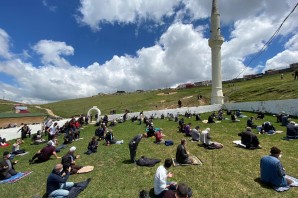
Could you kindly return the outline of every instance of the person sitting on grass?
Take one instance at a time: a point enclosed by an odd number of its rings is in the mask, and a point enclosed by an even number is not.
[[[38,129],[37,133],[32,136],[32,143],[30,144],[35,145],[36,145],[46,142],[46,140],[42,138],[41,131],[39,130]]]
[[[265,114],[261,111],[257,113],[257,119],[264,119],[265,115]]]
[[[51,141],[48,141],[47,146],[38,151],[32,158],[32,159],[29,160],[29,164],[31,164],[37,162],[44,162],[49,160],[51,156],[52,155],[53,155],[57,158],[55,159],[59,159],[62,157],[59,157],[55,151],[55,147],[53,146]],[[37,158],[37,159],[35,162],[34,160]]]
[[[182,138],[180,146],[179,144],[176,151],[176,159],[178,163],[183,164],[192,164],[192,162],[190,158],[189,157],[189,153],[186,149],[186,141],[187,140],[183,139]]]
[[[188,123],[185,127],[185,136],[191,136],[191,123]]]
[[[117,141],[114,137],[112,128],[111,130],[110,128],[106,134],[105,138],[106,142],[106,145],[113,144],[123,144],[124,142],[123,140]]]
[[[291,121],[287,126],[286,137],[290,139],[297,139],[298,137],[298,125],[293,121]]]
[[[26,152],[25,149],[20,149],[20,145],[24,143],[24,141],[20,139],[16,139],[16,140],[12,147],[12,154],[16,155],[21,154]]]
[[[192,129],[191,133],[192,139],[190,140],[195,141],[200,141],[200,130],[199,132],[200,127],[198,126],[197,126],[193,129]]]
[[[247,121],[247,127],[249,127],[253,129],[256,129],[257,127],[258,126],[253,123],[254,118],[252,117],[250,117]]]
[[[74,155],[74,153],[76,149],[75,145],[74,147],[73,145],[69,150],[69,151],[66,155],[65,154],[62,158],[61,164],[63,165],[63,169],[65,172],[69,170],[69,167],[71,167],[71,173],[70,171],[71,176],[72,174],[76,174],[82,167],[83,166],[76,165],[76,161],[74,161],[80,157],[80,155]]]
[[[104,128],[101,126],[99,126],[95,131],[95,135],[97,136],[99,141],[103,139],[104,139],[105,133],[105,128]]]
[[[12,162],[10,159],[10,153],[7,151],[6,150],[3,154],[3,158],[4,159],[0,160],[0,180],[4,180],[10,178],[10,177],[15,175],[19,172],[16,172],[13,165],[16,164],[17,164],[18,161]]]
[[[61,164],[57,164],[47,179],[46,191],[47,197],[66,197],[69,195],[69,191],[74,185],[74,183],[72,182],[67,182],[68,179],[70,175],[71,167],[69,167],[69,169],[67,172],[63,171],[63,165]]]
[[[164,165],[161,165],[157,168],[154,179],[154,191],[155,197],[160,198],[162,198],[167,190],[171,189],[174,190],[176,189],[176,183],[174,182],[168,182],[167,179],[173,177],[173,173],[170,172],[168,173],[169,168],[172,166],[172,160],[168,158],[168,159],[165,160]]]
[[[223,148],[223,144],[222,144],[218,142],[212,142],[211,139],[210,132],[210,128],[205,128],[207,129],[203,130],[200,136],[200,140],[202,144],[205,147],[203,148],[210,149],[219,149]]]
[[[215,113],[213,112],[208,118],[208,123],[210,124],[211,123],[215,123],[214,118],[215,120]]]
[[[258,137],[254,134],[252,132],[250,127],[247,127],[245,132],[238,133],[238,136],[242,137],[241,138],[241,144],[244,144],[248,150],[249,149],[262,148],[259,144],[259,142]]]
[[[163,138],[165,136],[162,132],[161,130],[156,130],[158,131],[155,131],[154,135],[155,133],[155,139],[156,139],[154,143],[159,144],[163,144],[165,142]]]
[[[88,151],[86,152],[85,153],[85,154],[90,155],[92,153],[96,153],[97,151],[98,145],[98,141],[96,140],[96,136],[93,136],[91,140],[88,144],[88,148],[87,146]]]
[[[241,120],[237,119],[237,117],[233,111],[231,114],[231,118],[232,122],[239,122]]]
[[[183,183],[179,183],[177,186],[177,189],[175,191],[169,190],[165,192],[163,198],[188,198],[192,196],[192,195],[189,194],[189,189],[187,185]]]
[[[3,146],[7,144],[6,142],[6,138],[2,138],[0,133],[0,146]]]
[[[285,177],[286,173],[285,174],[285,170],[282,165],[280,160],[281,156],[281,151],[280,149],[276,147],[272,147],[270,151],[270,155],[262,157],[260,161],[260,178],[262,182],[278,187],[284,187],[290,185],[293,181]]]
[[[277,131],[275,131],[275,127],[268,121],[267,121],[263,123],[261,129],[260,133],[263,134],[273,134]]]

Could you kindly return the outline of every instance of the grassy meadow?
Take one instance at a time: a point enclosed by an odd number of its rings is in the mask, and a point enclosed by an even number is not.
[[[199,146],[194,142],[187,141],[187,147],[191,154],[198,156],[203,162],[203,166],[193,166],[171,167],[170,171],[174,173],[174,177],[170,179],[179,182],[185,182],[193,189],[193,198],[204,197],[298,197],[298,188],[291,188],[288,192],[277,193],[272,189],[262,185],[258,182],[259,172],[259,161],[261,157],[268,154],[271,147],[276,146],[282,150],[283,154],[281,160],[288,174],[293,176],[298,177],[298,155],[296,151],[298,147],[298,140],[289,141],[281,140],[285,135],[285,127],[280,126],[280,123],[276,123],[276,118],[271,115],[266,115],[264,119],[272,122],[277,129],[284,131],[284,133],[273,135],[258,135],[260,142],[264,149],[252,150],[248,150],[235,147],[231,141],[239,139],[237,133],[243,130],[246,125],[247,118],[242,118],[240,122],[234,124],[229,120],[225,120],[217,124],[205,124],[200,121],[195,121],[195,118],[185,118],[185,122],[191,122],[193,127],[199,125],[202,129],[210,127],[213,140],[224,144],[224,148],[219,150],[207,150]],[[73,142],[71,146],[77,146],[76,154],[81,154],[81,158],[77,160],[77,164],[82,165],[94,165],[94,171],[86,174],[74,175],[70,176],[69,181],[79,182],[91,177],[92,179],[86,190],[81,193],[79,197],[94,198],[98,197],[109,198],[120,198],[125,197],[134,198],[138,197],[138,193],[143,189],[150,191],[152,196],[153,181],[154,175],[157,168],[167,158],[175,157],[176,148],[183,137],[183,134],[177,132],[178,123],[166,120],[156,119],[153,125],[163,128],[166,135],[165,139],[174,141],[174,146],[157,145],[153,143],[154,139],[152,138],[143,139],[139,145],[137,152],[137,158],[143,155],[152,158],[162,159],[162,162],[153,167],[140,167],[134,164],[129,164],[129,154],[128,143],[130,139],[139,133],[143,133],[145,129],[145,124],[139,125],[130,121],[116,125],[113,129],[115,137],[119,140],[123,139],[125,144],[119,145],[104,146],[101,140],[98,152],[89,156],[83,154],[86,150],[88,142],[94,134],[95,126],[91,125],[85,126],[81,131],[81,136],[85,139]],[[56,163],[60,162],[60,159],[52,159],[45,163],[29,165],[28,161],[36,151],[45,145],[30,145],[30,141],[28,138],[22,147],[31,153],[24,156],[16,156],[15,159],[20,161],[15,167],[17,171],[24,171],[33,170],[32,174],[13,184],[4,184],[0,185],[1,197],[22,197],[26,198],[36,196],[42,196],[45,192],[47,177]],[[64,148],[58,156],[62,156],[69,150]],[[207,119],[210,113],[202,114],[202,119]],[[261,124],[264,120],[255,120],[256,125]],[[244,115],[250,116],[255,114],[247,112],[243,112]],[[10,148],[0,148],[0,153]],[[297,122],[298,119],[292,119]]]
[[[112,110],[116,110],[116,113],[124,113],[125,109],[127,109],[133,112],[145,111],[159,109],[166,109],[177,108],[177,101],[181,99],[183,106],[189,106],[187,107],[206,105],[210,104],[211,90],[211,86],[207,86],[203,87],[197,87],[186,89],[181,89],[177,90],[173,89],[158,90],[148,91],[140,93],[128,93],[120,94],[98,95],[91,97],[67,100],[41,105],[43,107],[51,109],[56,115],[63,117],[70,117],[74,115],[85,114],[92,106],[96,106],[101,110],[102,114],[108,114]],[[280,80],[280,74],[265,76],[261,78],[255,79],[232,83],[223,83],[223,91],[226,103],[231,102],[263,101],[272,100],[293,99],[298,97],[298,81],[293,80],[292,73],[284,73],[284,79]],[[198,95],[203,96],[202,100],[197,99]]]

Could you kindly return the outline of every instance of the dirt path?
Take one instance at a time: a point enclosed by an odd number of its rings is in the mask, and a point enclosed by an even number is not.
[[[46,111],[49,115],[57,118],[57,117],[61,117],[59,116],[54,114],[52,110],[38,106],[34,106],[39,109],[43,109],[46,110]]]

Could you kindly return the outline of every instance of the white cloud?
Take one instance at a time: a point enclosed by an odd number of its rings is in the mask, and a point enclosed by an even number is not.
[[[296,33],[285,45],[285,50],[279,53],[267,61],[264,70],[263,68],[263,72],[270,69],[277,69],[289,67],[289,64],[298,62],[298,36]]]
[[[79,22],[89,25],[93,30],[100,30],[100,23],[125,23],[123,24],[132,23],[136,23],[140,20],[150,20],[159,21],[165,16],[170,16],[174,14],[173,10],[175,6],[177,6],[180,0],[164,0],[160,1],[156,0],[128,0],[124,1],[114,0],[81,0],[81,6],[79,9],[81,15],[79,18]]]
[[[41,40],[34,46],[33,47],[33,51],[34,49],[37,53],[42,55],[42,63],[46,65],[47,64],[51,64],[55,66],[62,67],[69,67],[70,65],[68,61],[61,57],[63,55],[73,55],[74,53],[74,48],[71,46],[66,45],[66,43],[64,42],[60,42],[49,40]]]
[[[12,56],[12,55],[9,51],[9,43],[10,39],[8,33],[7,35],[6,31],[0,28],[0,59],[1,57],[6,58],[11,58]]]

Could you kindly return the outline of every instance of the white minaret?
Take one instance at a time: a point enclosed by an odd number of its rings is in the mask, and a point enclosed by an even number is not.
[[[211,23],[211,36],[209,40],[209,45],[211,49],[212,57],[212,89],[211,100],[211,104],[222,104],[224,103],[224,99],[222,90],[222,86],[221,65],[221,46],[224,40],[220,32],[220,15],[218,11],[217,4],[217,0],[213,0],[212,2]]]

